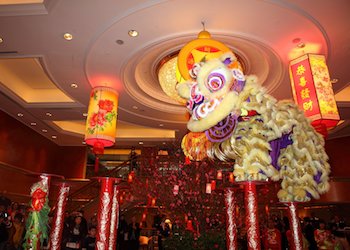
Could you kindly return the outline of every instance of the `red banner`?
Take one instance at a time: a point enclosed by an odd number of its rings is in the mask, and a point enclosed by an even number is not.
[[[312,119],[312,120],[321,118],[320,115],[320,111],[315,87],[311,67],[307,55],[292,62],[290,66],[293,95],[296,102],[301,110],[304,110],[306,116]]]

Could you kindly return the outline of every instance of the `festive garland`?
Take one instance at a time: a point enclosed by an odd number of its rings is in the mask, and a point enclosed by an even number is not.
[[[48,195],[47,197],[48,189],[47,178],[43,177],[41,181],[34,184],[31,189],[31,195],[32,197],[30,205],[31,205],[31,210],[27,219],[26,228],[25,241],[23,245],[24,249],[40,250],[45,240],[48,240],[48,223],[50,208],[48,204]]]

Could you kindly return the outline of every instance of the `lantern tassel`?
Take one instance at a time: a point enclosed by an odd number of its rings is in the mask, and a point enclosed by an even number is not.
[[[97,174],[99,170],[99,158],[97,155],[95,158],[94,172]]]

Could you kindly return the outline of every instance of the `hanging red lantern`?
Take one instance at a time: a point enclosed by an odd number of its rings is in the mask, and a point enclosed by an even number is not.
[[[213,192],[216,188],[216,182],[217,181],[213,180],[211,182],[211,189]]]
[[[93,147],[93,151],[96,156],[104,153],[104,148],[107,147],[113,146],[115,142],[116,132],[117,109],[118,105],[118,94],[113,88],[99,86],[92,89],[88,110],[88,114],[86,122],[85,139],[86,144]],[[95,172],[98,167],[98,157],[96,157],[97,161],[95,163]]]
[[[290,62],[290,75],[292,86],[294,100],[298,105],[300,109],[304,110],[305,116],[311,119],[312,125],[316,128],[314,129],[324,135],[327,135],[327,130],[336,126],[340,119],[333,91],[325,56],[321,55],[306,54]]]
[[[234,174],[231,172],[230,171],[229,177],[229,181],[230,183],[234,183]]]
[[[211,183],[207,183],[206,186],[206,192],[207,194],[211,194],[212,189],[211,188]]]
[[[217,180],[222,180],[222,170],[218,170],[217,173]]]
[[[151,206],[154,207],[156,203],[156,198],[152,198],[151,202]]]
[[[207,151],[211,146],[212,143],[209,141],[204,133],[189,132],[189,133],[184,136],[182,140],[181,147],[187,159],[188,156],[190,160],[196,161],[200,161],[206,158],[207,156]]]
[[[142,215],[142,221],[145,221],[147,216],[146,210]]]
[[[134,171],[131,171],[128,175],[128,180],[127,178],[128,183],[132,183],[135,175]]]
[[[191,163],[190,157],[188,156],[186,156],[185,159],[185,165],[190,165]]]

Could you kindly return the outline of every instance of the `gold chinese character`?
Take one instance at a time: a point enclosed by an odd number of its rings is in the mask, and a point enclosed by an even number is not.
[[[307,88],[303,89],[301,91],[301,98],[304,99],[310,98],[310,90]]]
[[[296,74],[299,75],[303,75],[305,72],[305,67],[303,65],[299,65],[297,69],[297,70]]]
[[[211,48],[206,46],[205,48],[204,46],[204,51],[206,52],[210,52],[211,50]]]
[[[312,111],[313,107],[313,101],[311,100],[307,102],[304,102],[303,105],[303,109],[306,111]]]
[[[307,82],[304,76],[302,77],[300,77],[299,81],[299,85],[303,87],[305,87],[307,83]]]

